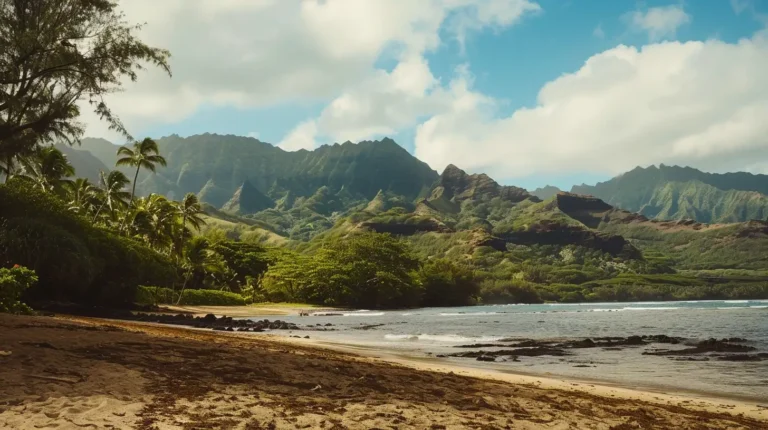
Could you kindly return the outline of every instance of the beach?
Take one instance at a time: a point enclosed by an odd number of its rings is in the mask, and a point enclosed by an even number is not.
[[[768,409],[756,404],[735,400],[672,396],[583,383],[509,374],[494,374],[475,369],[454,368],[429,361],[403,361],[319,347],[310,339],[281,338],[261,334],[225,333],[140,323],[79,318],[21,317],[2,315],[0,319],[0,416],[0,428],[21,429],[52,428],[174,429],[349,428],[590,428],[603,429],[658,428],[765,428],[768,424]]]

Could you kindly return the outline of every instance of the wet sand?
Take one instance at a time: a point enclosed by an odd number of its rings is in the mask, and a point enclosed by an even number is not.
[[[744,402],[664,395],[594,385],[444,366],[433,362],[404,361],[395,357],[376,358],[312,345],[312,340],[278,338],[264,335],[225,333],[146,324],[74,318],[0,316],[0,428],[21,429],[53,428],[178,429],[262,429],[323,428],[327,429],[408,428],[426,429],[579,428],[614,429],[651,428],[768,428],[768,408]]]

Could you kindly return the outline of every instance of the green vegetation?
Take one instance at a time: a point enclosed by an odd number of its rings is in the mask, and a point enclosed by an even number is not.
[[[660,165],[659,167],[638,168],[605,182],[592,186],[583,185],[573,187],[572,192],[582,194],[593,195],[619,208],[640,213],[650,218],[666,220],[692,219],[699,222],[712,223],[722,223],[743,222],[755,219],[764,221],[768,216],[768,176],[745,173],[709,174],[692,168]]]
[[[469,174],[450,164],[440,176],[391,140],[327,145],[312,151],[289,152],[251,138],[213,135],[134,140],[101,99],[147,63],[168,71],[168,52],[147,46],[133,36],[138,28],[126,23],[112,0],[37,1],[39,8],[0,7],[0,45],[7,48],[0,57],[0,161],[0,260],[3,309],[19,311],[22,300],[32,304],[53,300],[120,306],[132,303],[243,304],[266,300],[368,308],[389,308],[511,302],[648,300],[768,297],[768,223],[759,221],[721,226],[686,222],[659,222],[611,207],[608,202],[658,218],[729,222],[768,215],[768,177],[748,174],[714,175],[676,167],[638,169],[595,187],[579,187],[608,200],[540,189],[541,199],[518,187],[501,185],[485,174]],[[128,139],[129,145],[119,148],[103,140],[83,139],[84,152],[67,147],[81,137],[78,101],[89,100],[99,116]]]
[[[34,272],[26,268],[16,265],[12,269],[0,268],[0,313],[26,314],[31,313],[31,309],[26,305],[20,301],[23,293],[37,282],[37,277]]]
[[[188,306],[241,306],[246,305],[246,301],[243,296],[232,292],[216,290],[185,290],[180,293],[172,289],[155,287],[140,286],[137,290],[135,300],[136,303],[149,305],[168,304]]]

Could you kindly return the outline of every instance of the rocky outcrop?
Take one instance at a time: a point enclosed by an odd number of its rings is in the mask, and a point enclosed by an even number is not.
[[[446,167],[433,189],[429,200],[430,202],[441,199],[457,203],[467,200],[485,201],[496,197],[513,202],[519,202],[532,197],[527,191],[521,188],[512,186],[502,186],[485,174],[468,174],[452,164]]]
[[[530,225],[528,229],[512,231],[499,235],[505,241],[517,244],[528,245],[536,244],[543,245],[576,245],[599,250],[615,256],[621,255],[627,258],[642,258],[641,252],[621,236],[598,232],[582,227],[564,224],[548,220],[543,220],[535,224]]]
[[[237,190],[230,200],[222,207],[222,211],[239,214],[253,214],[275,206],[275,202],[260,191],[248,181],[246,180]]]

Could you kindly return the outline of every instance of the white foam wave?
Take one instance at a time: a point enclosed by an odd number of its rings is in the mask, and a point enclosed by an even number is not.
[[[366,311],[364,312],[355,312],[341,314],[344,316],[347,317],[364,317],[383,316],[385,312],[370,312]]]
[[[455,343],[478,342],[493,342],[503,339],[500,337],[492,337],[488,336],[474,337],[469,337],[451,334],[443,335],[417,334],[387,334],[383,337],[388,340],[399,341],[422,341],[445,342]]]
[[[730,303],[734,304],[745,303],[749,303],[749,300],[727,300],[723,302],[726,303]]]
[[[640,311],[645,310],[677,310],[681,308],[677,307],[624,307],[623,310],[636,310]]]
[[[499,313],[497,312],[460,312],[458,313],[441,313],[438,315],[443,316],[474,316],[491,315],[495,315]]]
[[[768,306],[749,306],[749,308],[756,309],[767,309],[768,307]]]
[[[413,313],[403,313],[402,316],[409,316],[413,315]]]

